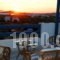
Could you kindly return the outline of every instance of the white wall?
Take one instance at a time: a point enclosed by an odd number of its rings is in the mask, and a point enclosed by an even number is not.
[[[41,23],[41,33],[46,32],[51,36],[55,35],[54,34],[55,28],[55,23]]]

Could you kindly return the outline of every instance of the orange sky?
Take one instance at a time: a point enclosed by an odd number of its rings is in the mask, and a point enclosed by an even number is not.
[[[47,13],[56,12],[56,10],[57,0],[0,0],[0,10],[4,10],[7,11],[12,10],[18,12],[25,12],[38,13]]]

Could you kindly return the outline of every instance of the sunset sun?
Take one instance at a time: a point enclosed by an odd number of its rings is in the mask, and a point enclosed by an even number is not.
[[[12,7],[13,9],[12,10],[16,12],[19,12],[20,10],[20,5],[16,4],[17,3],[13,3]]]

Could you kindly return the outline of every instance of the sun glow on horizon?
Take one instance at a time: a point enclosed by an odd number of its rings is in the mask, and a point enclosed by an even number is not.
[[[9,11],[23,12],[32,12],[43,13],[47,13],[56,12],[57,2],[57,0],[0,0],[0,10]]]

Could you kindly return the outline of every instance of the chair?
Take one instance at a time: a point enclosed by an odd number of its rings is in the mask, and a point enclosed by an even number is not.
[[[16,60],[18,60],[18,58],[21,54],[23,56],[23,60],[29,60],[30,58],[30,52],[29,52],[24,48],[20,48],[20,46],[19,42],[16,43],[18,50],[18,54],[16,58]],[[23,47],[23,46],[22,45],[22,47]]]
[[[40,51],[40,52],[42,59],[43,60],[56,60],[57,58],[56,52],[57,54],[57,52],[55,48],[50,48],[52,49],[44,49]]]
[[[58,47],[56,43],[55,45],[54,38],[54,36],[50,36],[49,39],[48,39],[50,44],[54,46]]]
[[[19,42],[16,43],[18,50],[18,56],[17,54],[16,60],[18,60],[18,58],[21,54],[22,56],[22,50],[20,50],[19,43]]]
[[[52,37],[49,37],[49,43],[53,45],[54,45],[54,36],[50,36]]]
[[[11,50],[9,47],[1,46],[0,47],[0,60],[10,60],[10,56]]]
[[[20,42],[16,43],[18,50],[18,54],[16,58],[16,60],[18,59],[19,55],[22,55],[23,56],[23,60],[31,60],[31,56],[34,52],[35,53],[37,52],[33,50],[35,49],[31,50],[29,48],[31,47],[27,46],[26,47],[25,49],[23,46],[25,45],[22,45],[23,48],[22,51],[19,46],[20,46],[19,43]]]

